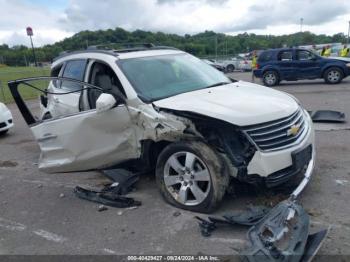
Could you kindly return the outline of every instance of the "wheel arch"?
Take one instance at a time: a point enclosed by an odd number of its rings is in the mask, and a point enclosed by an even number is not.
[[[343,75],[344,78],[345,74],[346,76],[344,68],[340,65],[336,64],[329,64],[331,65],[327,65],[322,69],[321,74],[321,78],[324,78],[324,75],[327,70],[331,68],[336,68],[340,69]]]
[[[262,72],[262,76],[268,71],[272,71],[276,72],[279,79],[281,80],[281,74],[280,70],[275,67],[265,67],[267,68],[263,68]]]

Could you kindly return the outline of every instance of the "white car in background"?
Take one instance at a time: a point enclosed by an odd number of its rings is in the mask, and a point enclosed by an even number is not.
[[[13,127],[13,120],[12,115],[10,111],[5,104],[4,104],[0,102],[0,135],[2,135],[8,132],[9,129]]]
[[[52,80],[46,92],[47,97],[42,98],[42,119],[35,118],[23,102],[18,91],[18,86],[29,79],[25,79],[8,82],[11,92],[24,118],[31,129],[41,148],[39,168],[49,173],[79,171],[121,166],[155,172],[157,186],[166,201],[178,207],[199,212],[212,212],[221,201],[231,181],[239,180],[259,186],[275,187],[303,175],[304,179],[297,189],[295,194],[301,191],[308,182],[313,170],[315,157],[314,134],[311,118],[307,112],[294,97],[289,94],[251,83],[231,80],[222,73],[192,55],[173,48],[150,46],[140,48],[120,50],[87,50],[65,54],[54,61],[51,72]]]
[[[228,60],[225,60],[221,62],[224,66],[226,70],[224,71],[228,72],[232,72],[236,70],[245,71],[251,71],[251,69],[252,61],[244,58],[242,57],[234,57]]]

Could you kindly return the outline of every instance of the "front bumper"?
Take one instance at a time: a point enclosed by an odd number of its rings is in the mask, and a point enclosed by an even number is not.
[[[314,141],[315,139],[312,121],[309,115],[305,112],[305,120],[307,121],[308,131],[301,141],[296,145],[292,147],[281,150],[269,152],[257,151],[255,153],[247,168],[247,181],[264,180],[267,187],[273,187],[284,183],[304,171],[305,172],[304,176],[307,177],[306,181],[303,181],[304,187],[308,182],[314,168],[315,163],[315,145]],[[305,168],[297,167],[293,158],[293,153],[301,149],[311,147],[312,147],[310,161],[305,164]]]
[[[13,127],[13,118],[11,112],[8,110],[5,111],[5,112],[0,115],[0,132],[5,131]]]

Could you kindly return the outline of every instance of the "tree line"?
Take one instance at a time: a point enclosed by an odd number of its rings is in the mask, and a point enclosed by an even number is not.
[[[260,35],[244,33],[233,36],[207,31],[192,35],[187,34],[183,36],[158,32],[154,32],[139,30],[130,32],[120,28],[103,30],[93,31],[83,31],[61,41],[35,49],[37,60],[40,62],[50,62],[62,52],[86,49],[87,46],[114,43],[152,43],[158,45],[172,46],[190,53],[199,57],[220,56],[234,55],[238,53],[243,53],[255,50],[290,46],[320,44],[336,42],[343,43],[347,41],[346,37],[343,33],[339,33],[332,36],[323,35],[317,35],[307,31],[286,35],[277,36],[271,35]],[[11,66],[24,66],[34,62],[33,58],[32,50],[24,45],[20,45],[11,47],[5,44],[0,45],[0,64]]]

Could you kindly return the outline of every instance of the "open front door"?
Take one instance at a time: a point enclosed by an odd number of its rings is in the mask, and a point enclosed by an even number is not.
[[[125,105],[120,105],[104,112],[97,113],[95,109],[81,112],[63,117],[37,121],[33,116],[24,102],[18,91],[18,85],[24,81],[22,79],[9,83],[10,90],[21,112],[33,133],[40,146],[41,152],[39,164],[39,168],[49,173],[56,172],[65,172],[97,169],[115,165],[129,159],[134,159],[139,157],[137,150],[135,132],[129,113]],[[84,83],[85,86],[93,87],[94,86]]]

